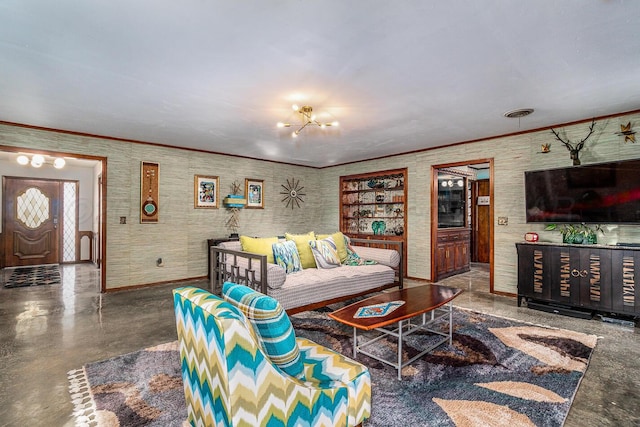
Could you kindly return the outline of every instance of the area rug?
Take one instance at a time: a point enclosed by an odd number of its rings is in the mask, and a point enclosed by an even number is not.
[[[31,286],[44,285],[56,285],[61,283],[61,278],[58,264],[50,264],[44,265],[12,268],[9,277],[4,285],[5,288],[10,288]]]
[[[597,341],[595,336],[570,331],[542,327],[455,308],[453,345],[445,344],[404,368],[402,381],[398,381],[395,369],[363,355],[358,356],[359,361],[369,367],[372,380],[372,414],[364,426],[562,426]],[[68,373],[77,426],[182,426],[186,417],[177,341],[90,364]],[[308,338],[349,356],[352,352],[352,330],[329,319],[324,309],[291,316],[297,336]],[[434,338],[430,333],[416,334],[402,345],[406,356],[419,353],[418,349]],[[380,354],[395,354],[396,348],[392,341],[382,340],[375,350]],[[448,330],[448,321],[442,320],[439,326]]]

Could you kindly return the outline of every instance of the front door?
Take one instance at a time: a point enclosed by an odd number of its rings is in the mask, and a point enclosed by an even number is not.
[[[59,263],[59,229],[61,182],[52,180],[44,180],[27,178],[5,177],[3,185],[4,189],[3,193],[5,202],[3,211],[5,240],[4,244],[5,262],[6,267]]]

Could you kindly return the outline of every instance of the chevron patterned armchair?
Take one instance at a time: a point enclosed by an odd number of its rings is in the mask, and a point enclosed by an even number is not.
[[[243,286],[227,283],[224,291],[226,299],[235,292],[247,305],[230,303],[199,288],[185,287],[173,290],[178,337],[180,345],[181,365],[189,424],[195,426],[352,426],[362,423],[370,414],[371,379],[368,369],[359,363],[311,341],[295,337],[293,330],[285,331],[290,323],[286,314],[274,300]],[[259,329],[265,321],[265,314],[255,305],[266,300],[267,304],[274,304],[279,321],[285,322],[285,328],[280,330],[295,344],[294,352],[287,351],[285,357],[275,359],[270,353],[269,344],[275,337],[265,337]],[[299,360],[300,372],[295,372],[295,367]],[[258,320],[251,318],[256,313]]]

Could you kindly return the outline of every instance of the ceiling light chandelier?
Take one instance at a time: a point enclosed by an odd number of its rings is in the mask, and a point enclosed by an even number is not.
[[[293,138],[297,137],[304,128],[308,126],[317,126],[323,129],[330,126],[338,126],[338,121],[328,122],[319,122],[316,117],[313,113],[313,108],[310,106],[304,106],[300,107],[294,104],[292,107],[293,110],[300,114],[302,124],[300,128],[291,133]],[[293,126],[289,123],[278,122],[277,127],[281,128]]]
[[[36,154],[32,155],[31,159],[26,155],[22,154],[17,157],[17,162],[21,165],[25,165],[29,164],[35,168],[40,168],[42,165],[47,163],[45,158],[46,157],[40,154]],[[57,169],[61,169],[65,166],[66,162],[64,158],[60,157],[55,158],[51,164]]]

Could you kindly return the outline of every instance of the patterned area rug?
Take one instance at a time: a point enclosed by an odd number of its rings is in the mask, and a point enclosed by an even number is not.
[[[19,267],[12,269],[8,279],[4,286],[6,288],[24,287],[28,286],[47,285],[56,285],[61,283],[61,279],[59,267],[56,263],[55,265],[44,265],[25,267]]]
[[[372,379],[372,414],[365,426],[562,426],[597,341],[595,336],[563,330],[540,327],[455,308],[453,346],[445,344],[403,369],[403,381],[398,381],[395,369],[361,354],[357,359],[369,367]],[[81,369],[69,372],[70,387],[77,425],[96,426],[182,426],[186,417],[177,346],[174,342],[86,365]],[[308,338],[348,355],[352,354],[352,330],[327,318],[325,310],[291,316],[297,335]],[[418,349],[435,337],[428,333],[415,335],[403,345],[406,357],[419,353]],[[394,354],[397,347],[390,341],[382,340],[376,350],[381,354]],[[443,320],[440,327],[447,329],[449,324]]]

